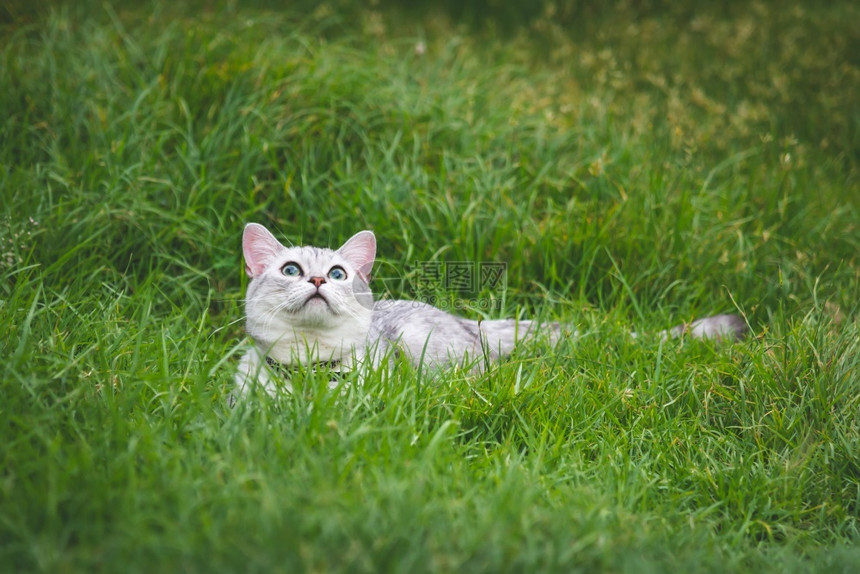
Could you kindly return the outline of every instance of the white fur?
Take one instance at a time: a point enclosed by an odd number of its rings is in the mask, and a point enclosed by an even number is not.
[[[467,364],[482,357],[496,359],[508,355],[521,340],[543,334],[551,343],[563,336],[574,336],[557,323],[509,320],[475,321],[456,316],[421,302],[411,301],[380,301],[374,305],[368,283],[376,252],[375,236],[369,231],[359,232],[337,250],[312,247],[285,247],[260,224],[247,224],[243,237],[246,271],[251,279],[246,296],[246,328],[255,345],[240,360],[237,384],[240,392],[246,391],[251,382],[256,381],[269,393],[275,394],[279,388],[292,389],[281,373],[274,377],[265,361],[267,356],[286,366],[299,364],[310,368],[319,363],[336,363],[340,371],[355,367],[354,361],[368,357],[373,364],[397,354],[404,356],[417,366],[432,368]],[[719,315],[676,327],[663,333],[664,337],[679,337],[686,334],[695,338],[739,338],[746,333],[746,325],[739,316]],[[292,277],[284,273],[287,263],[295,264],[302,273]],[[335,267],[347,273],[345,280],[339,280],[332,274]]]
[[[249,380],[256,379],[269,391],[273,390],[273,384],[264,363],[267,355],[285,365],[338,361],[345,368],[349,367],[357,351],[363,349],[371,321],[372,298],[366,283],[375,253],[375,240],[371,232],[361,232],[345,243],[341,251],[304,247],[284,247],[264,227],[257,224],[248,224],[243,239],[247,273],[251,278],[246,297],[246,329],[256,347],[248,351],[240,362],[237,379],[240,389],[245,389]],[[282,271],[286,263],[296,263],[303,270],[300,277],[286,277]],[[347,274],[346,281],[335,281],[328,277],[334,267],[341,267]],[[323,278],[324,282],[317,287],[310,279]],[[317,294],[324,299],[312,298]]]

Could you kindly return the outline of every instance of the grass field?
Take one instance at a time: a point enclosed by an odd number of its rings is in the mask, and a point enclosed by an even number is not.
[[[853,2],[735,3],[705,8],[653,2],[536,2],[524,8],[497,2],[328,4],[283,10],[274,2],[167,3],[12,2],[0,11],[0,570],[60,572],[854,572],[860,569],[860,77],[860,6]],[[420,262],[503,262],[507,288],[465,298],[468,316],[538,316],[575,323],[583,336],[553,348],[536,343],[479,377],[453,372],[431,381],[408,369],[380,373],[338,395],[312,376],[297,380],[298,393],[274,399],[254,394],[231,410],[225,403],[243,341],[241,230],[249,220],[264,223],[289,242],[336,246],[359,229],[374,229],[379,241],[376,290],[410,298]],[[649,333],[716,311],[743,313],[755,334],[737,345],[627,337],[627,328]]]

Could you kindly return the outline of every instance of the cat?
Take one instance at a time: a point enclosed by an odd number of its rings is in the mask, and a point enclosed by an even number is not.
[[[273,396],[280,389],[291,391],[289,376],[294,369],[324,367],[335,375],[350,371],[366,360],[375,365],[388,358],[402,356],[416,366],[433,369],[461,365],[479,369],[482,360],[497,360],[511,353],[516,345],[526,339],[544,335],[551,344],[564,335],[575,336],[575,332],[567,333],[561,324],[509,319],[475,321],[457,316],[422,302],[405,300],[374,300],[369,287],[370,275],[376,255],[376,239],[372,231],[359,231],[337,249],[283,246],[263,225],[248,223],[243,234],[243,249],[246,273],[250,279],[245,300],[246,330],[255,344],[240,359],[236,382],[240,394],[248,390],[255,381]],[[715,315],[662,332],[664,337],[677,337],[686,333],[695,338],[742,338],[747,332],[746,323],[738,315]]]

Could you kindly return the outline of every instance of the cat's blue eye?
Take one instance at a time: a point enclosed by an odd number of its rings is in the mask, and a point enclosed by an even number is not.
[[[347,278],[347,274],[343,268],[339,266],[335,266],[330,270],[328,274],[329,278],[335,281],[342,281]]]
[[[297,277],[301,275],[302,271],[298,264],[294,263],[287,263],[282,267],[282,272],[285,276],[292,277]]]

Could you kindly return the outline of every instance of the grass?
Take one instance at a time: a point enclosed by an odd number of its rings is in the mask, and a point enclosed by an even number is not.
[[[620,4],[613,10],[561,1],[509,8],[482,19],[487,3],[352,6],[342,1],[289,12],[264,2],[173,6],[157,1],[143,7],[91,2],[5,5],[0,14],[0,339],[0,569],[8,571],[410,571],[850,572],[860,564],[860,328],[857,320],[860,285],[858,8],[851,3],[755,3],[750,9]],[[253,396],[232,410],[224,403],[243,339],[240,231],[247,220],[264,223],[290,241],[333,246],[363,227],[374,229],[380,242],[376,289],[412,297],[411,278],[419,261],[500,261],[507,264],[507,287],[493,316],[537,315],[575,323],[584,334],[553,349],[537,343],[479,377],[453,372],[429,381],[407,368],[377,373],[338,396],[309,374],[291,397]],[[733,310],[746,316],[756,336],[734,345],[626,337],[627,328],[652,333],[700,315]]]

